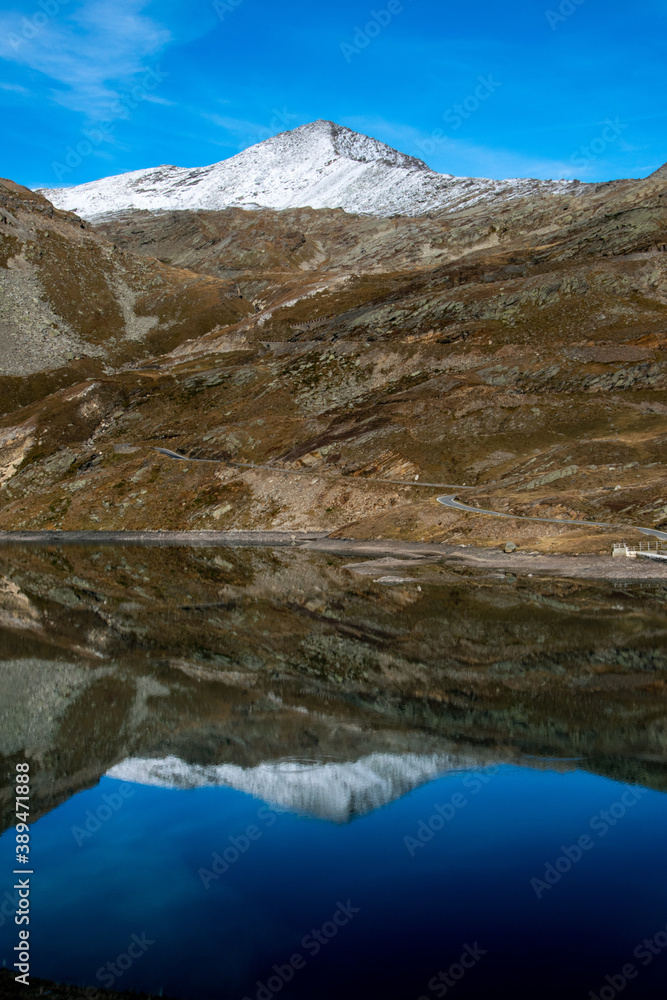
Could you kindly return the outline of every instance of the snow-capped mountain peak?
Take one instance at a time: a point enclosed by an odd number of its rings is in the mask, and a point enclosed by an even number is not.
[[[73,211],[87,219],[130,210],[220,210],[228,207],[285,209],[294,207],[341,208],[349,212],[382,216],[397,214],[413,216],[436,210],[462,208],[480,201],[504,200],[525,194],[567,189],[579,182],[520,180],[499,181],[457,177],[432,171],[423,161],[400,152],[379,141],[322,119],[272,137],[230,158],[207,167],[188,168],[166,165],[132,172],[73,187],[40,191],[59,208]]]

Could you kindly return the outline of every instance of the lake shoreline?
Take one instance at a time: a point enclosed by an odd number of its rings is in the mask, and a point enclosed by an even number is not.
[[[55,982],[51,980],[38,977],[30,976],[30,983],[27,987],[17,983],[13,973],[8,969],[0,968],[0,1000],[7,1000],[20,997],[30,1000],[48,995],[54,1000],[99,1000],[104,997],[108,1000],[154,1000],[155,994],[144,993],[131,990],[119,992],[105,989],[100,986],[83,986],[72,983]],[[162,1000],[171,1000],[163,996]]]
[[[507,553],[500,549],[387,539],[361,540],[333,537],[325,532],[311,531],[161,531],[140,530],[104,531],[88,530],[76,531],[30,530],[24,531],[0,531],[0,545],[61,546],[218,547],[296,548],[342,556],[358,556],[372,559],[393,558],[413,559],[422,564],[432,561],[459,564],[478,569],[500,570],[523,575],[542,575],[574,578],[630,581],[661,580],[667,576],[665,565],[640,560],[590,554],[582,555],[560,555],[518,551]]]

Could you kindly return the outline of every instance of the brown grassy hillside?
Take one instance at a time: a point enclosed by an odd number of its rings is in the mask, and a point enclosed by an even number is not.
[[[486,207],[413,219],[357,217],[325,210],[132,213],[92,228],[15,185],[4,184],[8,222],[0,227],[0,284],[10,376],[2,382],[0,527],[319,528],[364,537],[395,537],[500,544],[509,536],[525,547],[574,551],[607,548],[613,535],[593,529],[503,521],[445,510],[435,502],[438,490],[413,486],[418,481],[472,485],[470,504],[518,514],[595,520],[620,526],[613,538],[632,535],[622,525],[667,526],[664,444],[667,433],[667,178],[662,170],[645,180],[582,186],[578,194],[525,198],[490,212]],[[176,463],[154,451],[159,445],[220,464]],[[274,465],[279,471],[234,468],[229,461]],[[407,485],[373,483],[371,479],[399,479]]]

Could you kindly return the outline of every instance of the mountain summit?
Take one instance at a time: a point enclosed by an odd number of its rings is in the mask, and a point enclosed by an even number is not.
[[[73,211],[87,219],[130,210],[220,210],[228,207],[281,209],[297,207],[341,208],[351,213],[384,216],[396,214],[414,216],[437,210],[455,210],[483,201],[507,200],[525,194],[567,190],[579,182],[523,180],[500,181],[458,177],[433,171],[422,161],[399,152],[384,143],[328,121],[317,121],[280,134],[251,147],[233,157],[210,166],[190,169],[167,165],[132,172],[69,188],[47,189],[40,191],[59,208]]]

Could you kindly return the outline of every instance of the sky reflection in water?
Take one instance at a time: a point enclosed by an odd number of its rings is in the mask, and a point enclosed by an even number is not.
[[[127,951],[133,935],[152,942],[113,985],[183,997],[244,998],[380,997],[390,1000],[441,996],[478,997],[510,992],[516,997],[597,994],[629,962],[638,969],[627,996],[658,997],[667,967],[667,956],[632,955],[638,945],[667,926],[667,860],[664,849],[667,797],[652,791],[629,795],[611,812],[623,815],[611,826],[600,814],[622,801],[627,786],[583,772],[559,773],[505,765],[479,779],[472,771],[445,775],[371,813],[342,824],[273,810],[260,801],[229,787],[178,790],[124,783],[109,777],[50,812],[34,825],[33,975],[90,985],[111,984],[95,973]],[[534,882],[584,835],[592,846],[547,890]],[[458,982],[433,979],[458,961],[467,945],[478,957]],[[7,922],[0,930],[1,954],[9,966],[16,928]],[[11,832],[0,841],[1,870],[11,870]],[[287,984],[276,975],[297,954],[303,958]],[[101,807],[104,819],[89,837],[84,825]],[[214,854],[232,863],[215,878]],[[320,947],[311,933],[325,925]],[[132,793],[118,806],[121,789]]]

